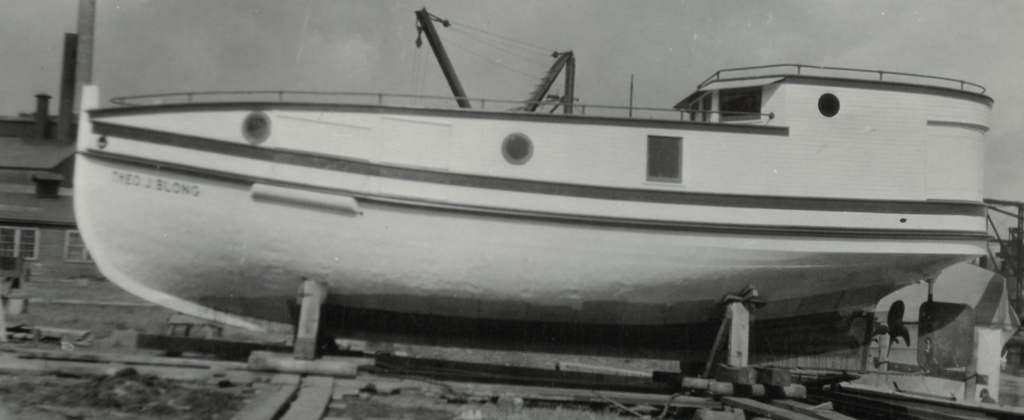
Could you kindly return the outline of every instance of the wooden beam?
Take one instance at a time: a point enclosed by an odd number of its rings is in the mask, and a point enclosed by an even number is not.
[[[251,353],[248,364],[249,369],[259,371],[317,375],[326,376],[346,377],[351,378],[356,376],[360,366],[373,366],[373,359],[363,358],[325,358],[314,360],[303,360],[292,356],[259,351]]]
[[[732,366],[747,366],[749,357],[750,312],[743,302],[728,302],[727,311],[729,312],[730,326],[727,363]]]
[[[847,416],[833,410],[831,403],[827,403],[827,407],[819,407],[791,400],[775,400],[770,404],[802,414],[804,414],[820,420],[856,420],[855,418]]]
[[[298,396],[281,419],[282,420],[301,420],[320,419],[325,413],[327,406],[331,399],[333,391],[333,378],[320,376],[312,376],[303,378]]]
[[[300,315],[296,329],[296,335],[293,352],[295,357],[299,359],[312,360],[318,355],[318,347],[319,329],[322,305],[327,295],[326,286],[320,282],[308,279],[303,281],[299,291],[300,305]]]
[[[752,399],[740,397],[723,397],[722,402],[727,406],[740,409],[752,413],[754,413],[774,419],[783,420],[815,420],[815,418],[810,416],[760,402]]]
[[[242,409],[233,416],[230,420],[276,420],[287,405],[294,397],[299,388],[298,382],[289,384],[281,384],[268,396],[256,396],[254,401],[242,407]]]

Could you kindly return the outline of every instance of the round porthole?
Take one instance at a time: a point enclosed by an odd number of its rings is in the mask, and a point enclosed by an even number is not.
[[[531,158],[533,149],[531,139],[523,133],[512,133],[505,137],[502,147],[502,153],[505,159],[510,163],[518,165],[526,163]]]
[[[826,93],[821,95],[818,102],[818,108],[821,114],[826,117],[833,117],[839,112],[840,106],[839,99],[834,94]]]
[[[252,144],[260,144],[268,138],[270,133],[270,119],[265,113],[258,111],[254,111],[247,115],[243,122],[242,129],[244,137]]]

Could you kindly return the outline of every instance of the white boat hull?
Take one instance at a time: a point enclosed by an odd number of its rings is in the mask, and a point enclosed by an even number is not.
[[[879,298],[904,285],[936,276],[944,267],[985,254],[984,210],[976,203],[753,196],[685,192],[658,185],[636,188],[538,180],[538,172],[519,177],[433,167],[421,168],[374,162],[373,142],[341,138],[330,153],[299,149],[327,111],[305,106],[297,110],[269,111],[287,135],[257,146],[226,132],[227,123],[244,117],[248,107],[217,113],[167,110],[100,113],[81,120],[76,170],[75,211],[82,234],[103,275],[132,293],[178,311],[232,325],[258,329],[261,321],[292,322],[299,285],[305,278],[323,281],[328,287],[327,305],[337,314],[431,320],[429,332],[438,320],[529,327],[550,324],[572,329],[636,327],[640,329],[702,325],[720,316],[716,306],[724,296],[753,286],[767,303],[754,316],[761,323],[872,309]],[[395,118],[348,107],[330,116],[351,126],[376,127],[380,133],[395,133],[385,124],[461,127],[462,117],[422,116]],[[741,128],[735,139],[760,143],[782,132],[778,129]],[[579,135],[552,140],[547,151],[562,157],[578,149]],[[358,333],[359,323],[328,316],[325,323],[342,334]],[[684,125],[675,135],[696,139],[709,127]],[[520,123],[534,132],[544,129],[568,132],[566,127],[528,121]],[[625,130],[584,120],[582,131]],[[651,129],[641,127],[626,133],[643,142]],[[190,133],[167,131],[180,122]]]
[[[79,156],[76,169],[84,181],[76,187],[76,206],[81,228],[102,271],[114,281],[139,291],[144,289],[207,305],[219,311],[261,319],[288,321],[287,307],[305,277],[327,282],[332,303],[347,306],[436,315],[509,320],[650,325],[693,323],[715,316],[707,310],[723,296],[753,285],[769,302],[761,318],[793,316],[866,307],[893,288],[929,277],[945,266],[974,256],[978,242],[922,241],[800,237],[783,238],[752,234],[715,234],[617,227],[474,213],[380,201],[357,200],[357,213],[298,206],[283,200],[261,199],[254,186],[87,156]],[[857,292],[825,304],[818,299],[844,291]],[[176,182],[193,192],[169,191]],[[277,304],[252,306],[257,301]]]

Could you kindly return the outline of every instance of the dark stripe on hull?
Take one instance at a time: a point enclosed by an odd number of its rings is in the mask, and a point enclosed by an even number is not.
[[[135,140],[251,159],[327,170],[411,181],[434,183],[455,186],[573,197],[625,201],[729,207],[819,211],[863,212],[883,213],[961,215],[983,217],[986,213],[986,207],[979,203],[880,201],[816,198],[737,195],[685,192],[675,192],[595,186],[525,180],[453,173],[370,163],[363,161],[289,150],[269,149],[199,137],[100,122],[94,122],[94,133]]]
[[[636,219],[596,217],[528,211],[520,211],[478,206],[457,205],[445,202],[404,197],[376,195],[340,189],[325,188],[230,173],[102,152],[92,151],[81,153],[88,157],[130,164],[174,173],[248,185],[259,183],[311,190],[351,196],[365,202],[386,205],[422,208],[426,207],[449,211],[507,218],[514,218],[615,228],[647,229],[663,231],[779,236],[914,240],[924,239],[951,240],[985,240],[989,237],[984,232],[940,230],[933,231],[923,230],[869,229],[789,226],[725,224],[692,222],[670,222]]]
[[[414,108],[351,104],[307,103],[263,102],[222,102],[220,103],[189,103],[139,106],[93,110],[88,113],[93,118],[171,112],[221,111],[230,110],[274,110],[321,111],[379,114],[408,115],[473,119],[501,120],[582,125],[604,125],[609,126],[666,129],[681,129],[711,132],[723,132],[781,136],[789,136],[789,127],[744,125],[734,125],[676,120],[635,119],[598,116],[533,113],[500,112],[473,110]]]

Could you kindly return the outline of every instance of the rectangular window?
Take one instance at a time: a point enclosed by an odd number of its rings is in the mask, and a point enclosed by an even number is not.
[[[675,137],[648,136],[647,147],[647,180],[659,182],[681,182],[682,156],[682,139]]]
[[[65,234],[65,242],[64,257],[66,261],[73,262],[91,262],[92,259],[78,230],[68,230]]]
[[[32,228],[0,227],[0,256],[7,256],[22,257],[27,260],[32,260],[36,259],[38,252],[38,229]]]
[[[762,87],[757,88],[735,89],[724,90],[720,91],[720,108],[722,118],[729,120],[754,119],[760,119],[762,95]]]

